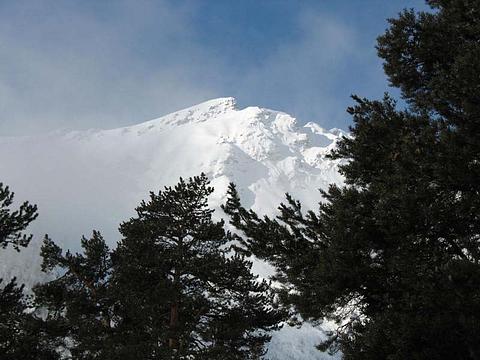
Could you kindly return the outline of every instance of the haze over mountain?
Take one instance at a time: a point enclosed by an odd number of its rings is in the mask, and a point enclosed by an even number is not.
[[[219,98],[137,125],[117,129],[62,132],[55,132],[43,135],[19,137],[0,137],[0,179],[14,190],[18,201],[26,200],[38,204],[40,216],[31,228],[35,238],[29,248],[14,256],[8,250],[2,253],[0,272],[8,277],[14,275],[30,284],[39,279],[32,277],[32,269],[39,265],[38,247],[45,232],[65,248],[78,250],[80,237],[91,233],[92,229],[100,230],[112,246],[120,238],[117,230],[119,223],[129,218],[141,200],[147,198],[149,191],[156,191],[167,185],[174,185],[180,176],[189,177],[206,172],[216,190],[210,201],[218,217],[223,216],[219,206],[225,201],[227,185],[232,181],[236,183],[244,204],[263,214],[273,214],[288,191],[306,207],[313,210],[321,199],[317,189],[326,189],[330,183],[341,183],[342,179],[337,170],[338,163],[325,157],[344,133],[339,129],[326,130],[313,122],[300,127],[294,118],[285,113],[257,107],[237,108],[233,98]],[[301,330],[286,327],[272,339],[269,356],[274,359],[281,353],[283,359],[317,359],[323,356],[313,348],[323,332],[305,325]],[[268,276],[268,269],[257,263],[256,269],[261,275]],[[298,347],[298,341],[303,341],[303,345]]]

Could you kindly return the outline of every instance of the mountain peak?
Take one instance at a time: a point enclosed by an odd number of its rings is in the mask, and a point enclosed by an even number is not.
[[[207,107],[222,108],[225,110],[235,110],[236,108],[236,99],[233,97],[220,97],[222,98],[217,98],[209,100],[206,101],[201,103],[194,106],[192,107]]]
[[[255,106],[236,109],[234,97],[213,99],[144,123],[118,129],[77,131],[69,133],[58,132],[43,136],[23,138],[0,138],[0,154],[6,154],[0,162],[0,172],[21,197],[36,203],[42,210],[42,215],[31,230],[37,240],[47,232],[65,248],[78,250],[77,236],[89,232],[91,227],[100,230],[112,247],[120,236],[117,230],[119,223],[135,214],[134,210],[140,200],[148,197],[149,191],[157,191],[165,185],[174,185],[180,176],[186,178],[206,172],[215,191],[209,199],[209,205],[216,210],[213,215],[216,220],[224,216],[220,206],[225,203],[229,183],[235,182],[244,206],[275,217],[277,207],[287,192],[302,203],[304,209],[316,209],[320,198],[317,189],[328,189],[330,183],[342,184],[343,179],[336,169],[340,160],[332,160],[325,156],[336,146],[339,136],[313,123],[298,127],[294,117],[282,112]],[[296,329],[286,327],[272,334],[271,354],[290,353],[292,359],[317,359],[315,346],[311,346],[312,354],[306,354],[304,343],[317,343],[323,331],[310,328]],[[38,241],[36,246],[32,245],[18,257],[0,254],[0,277],[10,277],[2,269],[19,269],[21,283],[37,284],[41,259],[37,252],[40,245]],[[268,268],[255,259],[254,271],[265,277],[269,275]],[[297,346],[294,340],[301,337],[298,347],[302,352],[292,353],[288,347]],[[35,174],[35,182],[25,173],[25,167],[17,164],[28,164],[30,173]]]
[[[209,100],[201,103],[163,116],[134,126],[134,128],[149,129],[158,127],[162,127],[166,125],[170,126],[181,125],[194,122],[202,122],[209,119],[228,112],[237,110],[236,105],[236,99],[232,97],[224,97]]]

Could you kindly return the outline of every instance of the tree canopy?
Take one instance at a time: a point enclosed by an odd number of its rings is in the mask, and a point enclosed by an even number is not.
[[[294,306],[305,319],[335,318],[340,323],[338,331],[319,347],[323,350],[341,350],[345,359],[476,359],[480,357],[480,187],[479,107],[480,103],[480,2],[465,0],[428,1],[435,11],[429,13],[406,10],[390,21],[390,27],[378,40],[378,51],[391,84],[399,88],[408,106],[401,111],[390,96],[374,101],[354,96],[356,104],[347,110],[354,117],[350,137],[345,137],[330,157],[347,161],[339,167],[347,182],[344,187],[332,186],[325,192],[318,211],[303,213],[299,203],[289,196],[277,219],[264,218],[242,207],[234,186],[230,186],[229,199],[224,207],[234,225],[243,232],[243,242],[251,252],[274,265],[277,270],[276,278],[283,283],[282,301]]]
[[[197,358],[220,359],[258,359],[266,353],[265,346],[271,336],[269,332],[278,328],[284,317],[284,311],[277,309],[273,291],[268,283],[251,272],[252,263],[231,246],[231,235],[224,230],[224,222],[212,220],[213,210],[208,207],[208,197],[213,191],[206,176],[202,175],[186,180],[181,179],[175,187],[168,187],[157,193],[151,193],[149,201],[143,201],[136,209],[136,216],[121,224],[120,231],[123,237],[114,250],[109,250],[100,234],[95,231],[91,239],[82,238],[83,253],[66,253],[48,237],[42,246],[43,270],[60,272],[61,276],[35,288],[37,305],[47,310],[47,321],[54,337],[63,342],[63,347],[75,359],[176,359]]]

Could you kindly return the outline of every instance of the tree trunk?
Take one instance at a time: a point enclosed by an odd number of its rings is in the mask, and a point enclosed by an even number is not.
[[[170,322],[169,324],[170,328],[171,336],[169,339],[169,348],[172,349],[177,349],[178,347],[177,329],[178,323],[178,303],[176,302],[171,304],[170,311]]]

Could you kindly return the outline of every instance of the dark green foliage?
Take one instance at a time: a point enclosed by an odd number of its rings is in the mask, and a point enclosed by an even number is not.
[[[114,280],[121,297],[136,306],[137,313],[128,316],[133,322],[125,325],[138,329],[140,336],[132,333],[132,344],[142,340],[142,358],[184,358],[190,356],[209,359],[256,359],[264,353],[264,344],[270,338],[266,331],[276,328],[283,314],[273,308],[273,296],[266,282],[259,282],[251,272],[251,263],[228,246],[230,239],[223,229],[224,223],[212,221],[212,210],[207,206],[208,197],[213,190],[204,174],[186,182],[182,179],[174,188],[168,187],[156,194],[151,193],[149,202],[143,202],[137,209],[137,216],[122,224],[120,228],[123,238],[115,252],[115,263]],[[129,305],[123,310],[128,311],[133,307]]]
[[[23,286],[18,286],[15,278],[3,286],[1,278],[0,281],[0,358],[3,360],[16,360],[20,359],[33,360],[48,360],[57,359],[58,356],[55,350],[56,343],[50,340],[46,333],[45,323],[25,311],[32,306],[29,299],[24,293]]]
[[[0,247],[5,248],[9,245],[13,246],[14,249],[19,250],[19,247],[26,247],[32,238],[32,235],[27,235],[23,233],[27,226],[38,216],[36,205],[32,205],[25,201],[17,210],[12,211],[9,207],[13,204],[14,193],[9,191],[9,187],[0,183]]]
[[[265,352],[264,345],[270,338],[268,331],[276,329],[284,314],[276,309],[272,292],[268,283],[257,279],[251,272],[251,263],[229,246],[230,236],[225,231],[223,221],[214,222],[207,202],[212,190],[204,174],[187,181],[182,180],[173,188],[169,187],[157,194],[151,193],[149,202],[142,202],[136,210],[138,215],[119,226],[123,238],[112,253],[98,232],[94,232],[91,239],[82,239],[83,254],[65,253],[47,237],[42,247],[43,271],[61,274],[54,280],[36,287],[35,291],[37,306],[45,311],[50,337],[61,342],[74,359],[123,359],[259,359]]]
[[[390,27],[378,40],[378,55],[385,60],[384,69],[392,85],[400,88],[404,97],[414,106],[415,110],[430,111],[438,114],[450,123],[454,123],[460,128],[473,126],[478,131],[478,125],[466,120],[467,117],[478,115],[479,105],[479,97],[480,67],[479,63],[480,53],[478,42],[480,31],[480,3],[476,0],[432,0],[427,1],[436,11],[432,13],[421,12],[417,14],[412,10],[402,12],[397,19],[389,19]]]
[[[111,265],[110,252],[99,232],[95,231],[90,239],[82,238],[81,243],[83,254],[73,254],[68,251],[64,254],[60,248],[50,239],[46,236],[41,251],[43,259],[42,270],[50,272],[54,270],[62,275],[56,279],[35,287],[36,302],[38,307],[45,313],[46,321],[49,327],[49,336],[61,343],[63,347],[69,351],[74,359],[109,359],[111,349],[109,345],[112,341],[115,321],[113,309],[114,302],[110,294],[109,280],[111,273]]]
[[[299,286],[310,287],[310,273],[313,269],[313,265],[316,261],[316,234],[312,232],[317,220],[315,214],[309,212],[305,218],[301,212],[300,204],[293,200],[288,194],[288,205],[280,205],[281,214],[278,219],[272,219],[266,216],[261,218],[251,210],[247,210],[242,207],[234,184],[230,184],[227,203],[222,207],[225,212],[231,216],[231,223],[245,235],[238,239],[246,248],[260,259],[269,261],[278,270],[273,279],[282,283],[283,287],[279,292],[285,303],[289,303],[291,298],[296,298],[299,302],[304,296],[304,292],[299,290]],[[308,302],[313,305],[310,298]]]
[[[55,343],[50,341],[46,336],[45,322],[31,314],[32,309],[31,299],[24,294],[24,285],[18,285],[15,278],[6,283],[0,278],[0,358],[4,360],[31,359],[57,359],[58,357],[55,351]],[[37,216],[37,206],[25,202],[16,210],[12,211],[10,207],[13,202],[14,194],[0,182],[0,248],[5,248],[9,245],[18,251],[22,247],[26,247],[33,236],[22,233]]]
[[[404,111],[398,111],[393,100],[387,96],[381,101],[371,101],[354,97],[357,104],[348,110],[353,117],[352,137],[344,138],[331,157],[348,161],[340,169],[346,180],[346,187],[333,187],[322,193],[325,200],[317,213],[302,214],[299,204],[289,197],[286,205],[281,206],[279,219],[262,218],[242,208],[234,187],[230,188],[230,198],[224,208],[234,225],[244,233],[243,242],[251,252],[273,264],[278,270],[277,277],[284,285],[282,300],[294,306],[304,318],[319,320],[326,316],[345,322],[320,349],[341,349],[346,359],[480,359],[480,118],[480,2],[464,0],[430,1],[437,11],[430,14],[405,11],[392,21],[386,34],[379,38],[379,54],[385,61],[385,70],[393,85],[400,87],[410,107]]]

